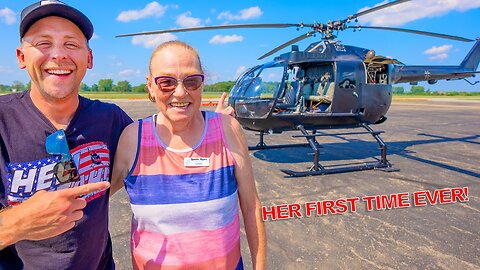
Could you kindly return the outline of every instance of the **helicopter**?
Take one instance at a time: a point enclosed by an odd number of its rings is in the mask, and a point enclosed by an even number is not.
[[[480,37],[475,40],[451,35],[393,27],[349,25],[352,21],[358,22],[358,17],[386,8],[410,1],[411,0],[398,0],[359,12],[344,19],[325,23],[303,24],[241,24],[206,26],[173,29],[118,35],[119,37],[193,31],[244,28],[281,28],[294,27],[298,29],[309,28],[308,32],[284,43],[261,56],[259,60],[269,56],[291,45],[291,51],[274,57],[272,61],[252,67],[239,76],[230,92],[228,104],[234,108],[236,118],[244,129],[259,132],[259,141],[257,145],[249,147],[250,150],[299,146],[299,144],[266,145],[264,138],[266,134],[281,133],[285,131],[298,130],[301,134],[292,136],[305,138],[308,146],[312,149],[313,155],[312,166],[306,171],[281,170],[286,174],[292,177],[318,175],[375,169],[386,171],[398,171],[387,159],[387,146],[380,136],[384,131],[374,131],[370,126],[383,123],[392,101],[392,85],[399,83],[415,84],[423,80],[433,85],[440,80],[465,80],[471,84],[466,78],[475,77],[480,59]],[[476,42],[460,64],[456,66],[408,66],[393,58],[376,55],[374,50],[345,45],[333,33],[348,30],[370,29],[403,32],[465,42]],[[322,136],[353,135],[370,134],[378,143],[380,150],[380,158],[373,162],[357,165],[327,168],[320,163],[320,144],[315,138]],[[301,52],[295,43],[320,33],[322,40],[312,43]],[[318,131],[328,129],[354,129],[362,127],[365,131],[356,131],[332,134]]]

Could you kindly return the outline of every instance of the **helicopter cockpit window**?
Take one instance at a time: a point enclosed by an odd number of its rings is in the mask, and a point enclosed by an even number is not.
[[[260,77],[254,77],[256,78],[251,78],[249,82],[248,81],[249,85],[247,88],[247,90],[244,95],[246,97],[257,97],[259,98],[263,89],[262,88],[262,78]]]
[[[292,110],[296,110],[296,107],[300,101],[300,97],[301,91],[300,89],[302,85],[301,81],[303,80],[305,75],[304,70],[297,66],[295,66],[287,71],[286,75],[288,75],[285,82],[284,87],[279,91],[278,96],[276,107],[276,112],[287,113]]]
[[[251,69],[242,75],[236,83],[231,93],[230,98],[235,100],[234,106],[237,116],[252,118],[263,118],[267,117],[273,106],[275,100],[279,93],[284,87],[283,79],[286,68],[286,64],[282,62],[272,62]]]

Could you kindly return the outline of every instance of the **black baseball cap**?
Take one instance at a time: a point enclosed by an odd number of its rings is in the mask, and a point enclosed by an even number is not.
[[[31,26],[37,21],[43,18],[50,16],[55,16],[62,17],[71,21],[78,26],[88,40],[90,40],[93,34],[94,30],[93,26],[91,22],[88,17],[78,10],[60,1],[56,0],[46,0],[37,2],[29,6],[22,10],[21,14],[20,31],[20,37],[22,38]]]

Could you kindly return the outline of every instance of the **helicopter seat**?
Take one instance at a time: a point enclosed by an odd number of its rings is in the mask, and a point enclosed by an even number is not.
[[[313,85],[309,83],[307,84],[305,84],[303,88],[303,95],[305,100],[308,100],[309,97],[312,96],[313,89]]]
[[[306,85],[305,86],[303,90],[304,90],[304,99],[308,101],[308,100],[312,101],[316,101],[320,100],[320,96],[315,93],[314,89],[316,88],[317,84],[318,83],[313,84],[311,83]]]
[[[328,82],[323,86],[319,83],[314,84],[312,89],[312,85],[308,85],[304,90],[305,100],[308,100],[317,102],[321,102],[330,103],[332,99],[333,95],[334,84],[332,82]],[[316,92],[313,89],[317,89]]]
[[[290,86],[285,92],[284,97],[278,100],[275,106],[279,109],[284,110],[291,109],[296,107],[299,99],[300,87],[300,83],[297,81],[292,81]]]
[[[319,88],[318,91],[322,91],[321,93],[322,97],[323,97],[327,100],[332,101],[333,97],[333,93],[334,93],[335,86],[333,82],[327,82],[323,88],[324,89]]]

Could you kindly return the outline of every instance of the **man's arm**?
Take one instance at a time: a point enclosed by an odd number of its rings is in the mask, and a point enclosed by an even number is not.
[[[114,160],[114,164],[112,173],[111,184],[110,197],[124,186],[124,182],[123,181],[128,174],[134,162],[137,150],[138,134],[138,122],[134,122],[125,128],[120,136]]]
[[[226,115],[222,115],[223,125],[227,142],[236,162],[235,175],[237,181],[240,206],[242,212],[247,239],[252,259],[253,269],[266,269],[266,238],[264,226],[261,216],[261,203],[258,196],[254,178],[252,165],[249,155],[245,137],[240,125],[234,118]]]
[[[75,222],[83,217],[83,210],[87,204],[85,199],[79,197],[93,192],[107,189],[110,185],[109,182],[103,181],[102,182],[92,183],[72,188],[49,192],[43,190],[37,192],[31,197],[22,203],[13,207],[6,209],[0,213],[0,250],[10,245],[22,240],[41,240],[53,237],[63,233],[69,230],[75,226]]]

